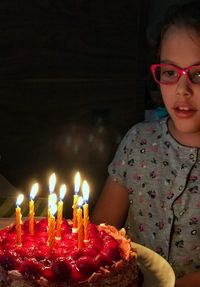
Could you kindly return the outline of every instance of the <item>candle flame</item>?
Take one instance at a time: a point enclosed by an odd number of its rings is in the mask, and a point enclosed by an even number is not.
[[[54,172],[50,177],[49,180],[49,192],[52,193],[54,192],[54,190],[56,183],[56,176]]]
[[[65,196],[67,189],[65,184],[62,184],[60,188],[60,196],[59,194],[60,200],[63,200]]]
[[[20,194],[17,198],[16,205],[19,206],[21,205],[24,199],[24,195],[22,194]]]
[[[36,184],[33,184],[30,195],[30,199],[32,199],[32,201],[35,197],[37,193],[39,188],[39,184],[38,183],[34,183]]]
[[[85,202],[87,202],[89,198],[89,185],[86,180],[84,180],[82,186],[83,198]]]
[[[76,195],[78,192],[79,192],[81,179],[80,174],[78,171],[75,176],[75,186],[74,191]]]
[[[53,217],[57,211],[57,206],[54,202],[50,207],[50,212]]]
[[[81,208],[83,204],[83,197],[80,196],[78,199],[78,207]]]

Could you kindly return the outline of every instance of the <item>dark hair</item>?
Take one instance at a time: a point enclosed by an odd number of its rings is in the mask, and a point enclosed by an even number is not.
[[[159,25],[158,32],[158,36],[155,42],[156,46],[157,54],[157,56],[160,56],[160,48],[163,38],[168,30],[171,26],[184,27],[194,29],[200,36],[200,0],[196,0],[183,4],[178,4],[170,6],[166,12],[165,16],[163,20]]]

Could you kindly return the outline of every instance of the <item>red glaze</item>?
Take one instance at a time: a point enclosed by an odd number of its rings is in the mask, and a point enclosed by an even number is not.
[[[34,222],[35,232],[33,236],[30,236],[29,231],[29,221],[22,222],[22,246],[18,247],[16,244],[16,233],[15,224],[0,231],[0,265],[4,267],[7,270],[17,270],[22,273],[25,277],[32,278],[37,278],[41,276],[52,282],[56,281],[65,282],[80,282],[85,280],[95,272],[99,271],[101,266],[111,266],[115,260],[116,261],[120,260],[121,256],[120,250],[117,241],[103,230],[99,231],[96,225],[92,224],[89,225],[89,241],[85,243],[83,249],[79,250],[77,246],[77,234],[72,234],[72,229],[67,220],[63,219],[61,230],[61,240],[56,240],[53,247],[50,251],[47,244],[48,239],[47,232],[47,219],[43,219],[37,222]]]

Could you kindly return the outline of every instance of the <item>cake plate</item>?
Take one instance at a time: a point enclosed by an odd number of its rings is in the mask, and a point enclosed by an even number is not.
[[[175,275],[172,268],[168,262],[165,259],[155,252],[139,244],[133,243],[133,246],[136,248],[138,256],[138,264],[143,274],[144,278],[144,282],[142,286],[143,287],[174,287],[175,285]]]

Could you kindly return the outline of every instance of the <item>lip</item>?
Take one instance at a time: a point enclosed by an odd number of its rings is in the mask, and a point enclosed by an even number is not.
[[[176,105],[173,109],[176,116],[180,118],[189,118],[193,116],[197,111],[198,110],[193,107],[188,105],[184,105],[178,104],[180,105]]]

